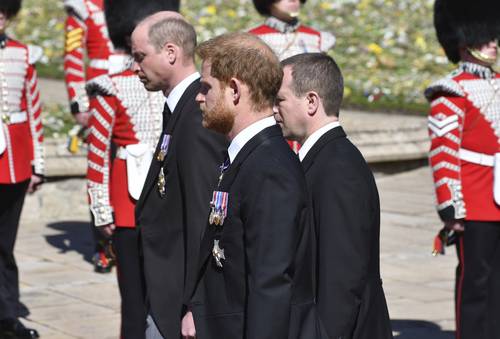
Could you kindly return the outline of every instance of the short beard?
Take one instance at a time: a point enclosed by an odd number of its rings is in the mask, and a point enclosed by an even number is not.
[[[234,115],[231,110],[226,107],[223,97],[222,92],[221,95],[218,99],[214,107],[210,110],[204,112],[203,119],[203,127],[224,135],[228,135],[232,129],[234,124]]]

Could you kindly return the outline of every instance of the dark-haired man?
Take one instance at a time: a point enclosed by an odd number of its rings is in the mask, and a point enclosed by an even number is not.
[[[298,154],[305,172],[309,192],[312,203],[317,245],[316,260],[316,299],[323,336],[327,338],[382,339],[393,338],[379,270],[379,242],[380,216],[378,192],[373,176],[362,155],[348,139],[338,120],[340,106],[343,94],[343,79],[339,68],[331,57],[318,53],[296,55],[281,62],[284,67],[283,83],[276,99],[277,109],[276,119],[282,128],[284,136],[303,144]]]

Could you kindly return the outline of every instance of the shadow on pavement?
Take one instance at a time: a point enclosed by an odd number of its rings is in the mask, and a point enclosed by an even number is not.
[[[417,320],[399,319],[397,320],[393,320],[391,321],[393,332],[395,333],[394,338],[397,339],[455,339],[455,332],[442,330],[440,326],[434,323],[427,321]]]
[[[60,221],[62,222],[48,223],[48,227],[62,232],[59,234],[45,236],[47,242],[52,246],[59,249],[60,253],[64,253],[74,251],[82,255],[84,260],[90,263],[94,252],[94,241],[90,224],[88,222],[76,221]]]

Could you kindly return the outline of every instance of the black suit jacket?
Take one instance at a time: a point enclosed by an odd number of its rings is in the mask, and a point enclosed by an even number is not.
[[[319,316],[326,338],[386,339],[392,337],[387,307],[380,277],[379,258],[380,213],[378,192],[372,173],[361,154],[349,140],[341,127],[337,127],[324,134],[312,147],[302,162],[312,202],[317,245],[316,295]]]
[[[240,151],[224,175],[218,191],[229,192],[228,215],[222,227],[208,224],[200,251],[200,279],[192,305],[198,337],[202,339],[240,339],[315,338],[316,322],[312,286],[312,226],[307,222],[309,217],[305,179],[297,157],[289,148],[278,126],[273,126],[263,130],[251,139]],[[218,268],[211,252],[216,238],[225,255],[222,268]]]
[[[164,133],[172,135],[167,155],[163,162],[157,161],[158,146],[141,195],[136,206],[136,221],[140,230],[144,269],[144,274],[150,311],[163,336],[169,339],[180,338],[180,324],[183,313],[193,291],[197,269],[199,247],[206,221],[212,188],[216,183],[219,165],[223,159],[223,153],[227,147],[227,141],[223,137],[203,128],[201,112],[195,100],[200,84],[198,80],[190,85],[183,94],[165,128]],[[163,166],[166,179],[165,197],[160,196],[157,184],[159,172]]]

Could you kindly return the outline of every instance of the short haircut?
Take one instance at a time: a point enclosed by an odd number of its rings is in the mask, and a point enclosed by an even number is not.
[[[287,58],[281,62],[283,67],[290,66],[292,69],[292,90],[296,96],[301,96],[305,94],[309,91],[315,91],[321,99],[326,115],[331,116],[338,116],[343,96],[343,91],[344,87],[342,74],[338,66],[332,57],[322,53],[304,53]]]
[[[183,51],[186,58],[193,59],[196,45],[196,33],[193,26],[188,23],[184,20],[176,18],[167,18],[157,21],[149,27],[148,36],[149,41],[158,52],[168,43],[172,43],[180,47]]]
[[[276,96],[279,90],[283,76],[283,72],[280,65],[279,60],[270,47],[257,37],[248,33],[228,33],[214,38],[204,42],[199,45],[196,51],[203,61],[211,63],[211,75],[220,81],[223,85],[227,85],[232,77],[239,80],[248,86],[253,106],[258,111],[272,107]]]

